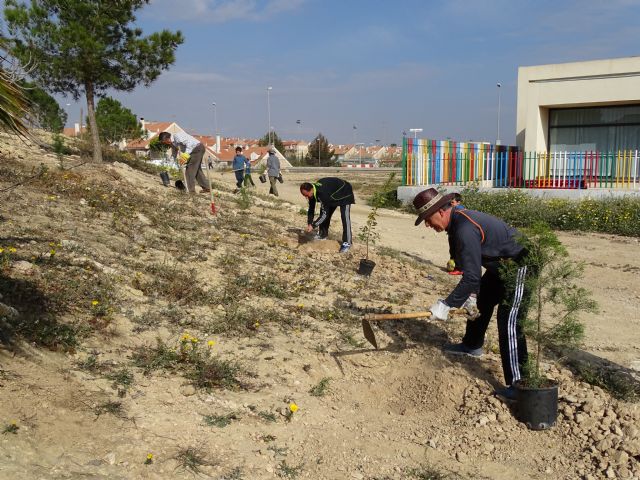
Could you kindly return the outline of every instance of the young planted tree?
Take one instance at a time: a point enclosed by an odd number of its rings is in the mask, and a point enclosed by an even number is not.
[[[334,150],[330,148],[328,140],[323,134],[319,133],[313,141],[309,144],[308,151],[305,159],[306,159],[307,164],[317,166],[331,166],[335,165],[334,154]]]
[[[132,111],[122,105],[118,100],[108,97],[104,97],[99,100],[96,111],[96,122],[98,127],[100,139],[110,144],[117,143],[125,139],[134,139],[142,137],[142,130],[140,124]]]
[[[94,162],[102,162],[102,154],[95,112],[95,97],[103,95],[109,89],[130,91],[140,84],[148,86],[175,61],[175,50],[183,41],[182,33],[165,30],[143,37],[142,30],[133,25],[136,19],[135,12],[147,4],[150,0],[121,0],[110,2],[99,0],[31,0],[29,5],[17,0],[5,0],[4,14],[9,31],[15,38],[14,55],[24,64],[33,65],[32,75],[51,92],[72,95],[76,100],[84,93],[86,98],[89,126],[92,137]]]
[[[358,238],[365,243],[366,248],[365,252],[365,260],[368,260],[369,248],[369,244],[374,245],[379,237],[379,233],[377,231],[377,221],[378,209],[387,205],[388,199],[385,194],[390,188],[395,177],[395,172],[392,172],[385,182],[373,195],[371,201],[372,208],[367,216],[367,220],[358,233]]]
[[[527,388],[540,388],[548,385],[548,381],[541,371],[541,360],[547,348],[560,352],[578,347],[584,336],[584,325],[578,318],[580,313],[596,311],[597,305],[587,290],[576,285],[575,281],[581,277],[584,268],[583,264],[571,261],[568,256],[568,252],[547,224],[538,223],[529,229],[525,230],[521,242],[527,250],[525,263],[533,274],[527,277],[531,293],[530,298],[523,298],[524,307],[528,309],[528,315],[522,322],[522,328],[526,337],[534,342],[524,371],[524,383]],[[505,262],[501,271],[507,285],[513,284],[519,268],[512,262]]]

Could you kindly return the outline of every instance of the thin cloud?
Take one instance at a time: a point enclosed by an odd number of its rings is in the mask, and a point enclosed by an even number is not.
[[[307,0],[182,0],[178,9],[174,0],[154,0],[152,4],[154,8],[152,15],[164,18],[168,16],[182,20],[195,21],[202,23],[224,23],[241,20],[258,22],[267,20],[283,13],[299,9]]]

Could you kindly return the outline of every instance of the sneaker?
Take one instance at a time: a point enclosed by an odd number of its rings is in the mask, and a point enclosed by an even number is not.
[[[516,389],[512,386],[511,386],[495,390],[495,395],[500,398],[507,401],[514,401],[517,399],[516,396]]]
[[[462,343],[456,344],[449,344],[444,347],[444,352],[453,355],[465,355],[475,357],[480,357],[483,355],[483,351],[482,347],[473,349],[468,347]]]
[[[346,242],[343,242],[339,250],[339,253],[344,253],[348,252],[351,246],[351,244]]]
[[[321,236],[320,234],[315,234],[313,238],[313,240],[325,240],[329,237],[325,236]]]

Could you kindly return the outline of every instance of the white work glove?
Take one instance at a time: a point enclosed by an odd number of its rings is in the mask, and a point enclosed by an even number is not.
[[[466,310],[466,314],[467,319],[472,321],[477,319],[480,315],[477,305],[477,299],[475,294],[471,294],[461,307]]]
[[[430,310],[432,315],[431,316],[432,319],[436,319],[438,320],[445,321],[448,319],[448,315],[450,308],[443,300],[438,300],[435,304],[431,306]]]

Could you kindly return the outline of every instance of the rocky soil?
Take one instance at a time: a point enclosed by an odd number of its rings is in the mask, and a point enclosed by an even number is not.
[[[209,195],[188,196],[162,186],[159,178],[122,164],[84,165],[78,156],[66,156],[63,171],[56,156],[31,144],[0,136],[0,332],[0,478],[139,479],[171,478],[268,479],[276,478],[357,479],[453,478],[540,479],[640,478],[640,404],[615,399],[607,392],[580,380],[560,363],[545,364],[547,375],[561,382],[559,424],[549,431],[535,433],[516,421],[509,406],[491,394],[502,379],[495,330],[491,330],[482,359],[453,359],[442,354],[442,344],[460,337],[464,321],[455,318],[445,324],[422,321],[380,322],[375,331],[381,350],[373,350],[361,334],[360,316],[369,311],[408,311],[422,309],[449,291],[455,281],[431,257],[391,248],[386,235],[372,257],[378,263],[370,279],[354,273],[364,248],[356,244],[350,253],[339,256],[337,240],[311,242],[298,230],[305,222],[294,186],[285,184],[280,200],[263,194],[233,195],[232,174],[214,173],[215,201],[221,212],[211,217]],[[399,218],[412,225],[408,215],[390,211],[388,218]],[[362,220],[356,210],[354,224]]]

